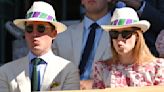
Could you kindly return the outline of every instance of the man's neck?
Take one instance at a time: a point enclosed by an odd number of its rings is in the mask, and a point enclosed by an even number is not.
[[[92,13],[86,12],[86,16],[94,21],[96,21],[103,17],[108,13],[110,12],[108,10],[104,10],[104,11]]]

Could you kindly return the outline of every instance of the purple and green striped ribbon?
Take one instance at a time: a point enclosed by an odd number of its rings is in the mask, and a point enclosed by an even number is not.
[[[124,25],[131,24],[140,20],[127,19],[118,19],[110,23],[113,25]]]
[[[31,12],[27,14],[26,17],[27,18],[40,18],[52,21],[56,21],[56,19],[55,19],[51,16],[45,13],[39,12]]]

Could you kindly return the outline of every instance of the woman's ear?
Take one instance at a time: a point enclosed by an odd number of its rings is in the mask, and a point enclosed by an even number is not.
[[[135,37],[136,36],[135,44],[137,44],[137,42],[139,39],[139,34],[136,33]]]
[[[136,40],[140,39],[139,38],[138,34],[137,36],[136,34]]]

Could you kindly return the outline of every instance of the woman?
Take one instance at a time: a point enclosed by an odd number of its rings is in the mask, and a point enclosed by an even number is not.
[[[96,62],[94,65],[93,79],[93,88],[98,88],[100,89],[109,87],[113,88],[114,87],[119,87],[138,86],[142,86],[159,85],[163,85],[164,83],[164,59],[157,58],[153,56],[146,45],[143,37],[143,33],[147,31],[150,26],[150,24],[148,21],[144,20],[139,21],[137,14],[134,9],[127,7],[123,7],[125,8],[120,8],[115,10],[112,17],[111,21],[111,25],[104,25],[100,26],[106,31],[109,31],[109,33],[111,37],[111,43],[113,55],[113,56],[110,60]]]

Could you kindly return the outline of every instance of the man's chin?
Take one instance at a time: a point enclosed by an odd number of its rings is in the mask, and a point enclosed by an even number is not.
[[[36,48],[32,48],[32,52],[37,55],[38,55],[42,52],[41,51],[39,48],[35,47]]]

